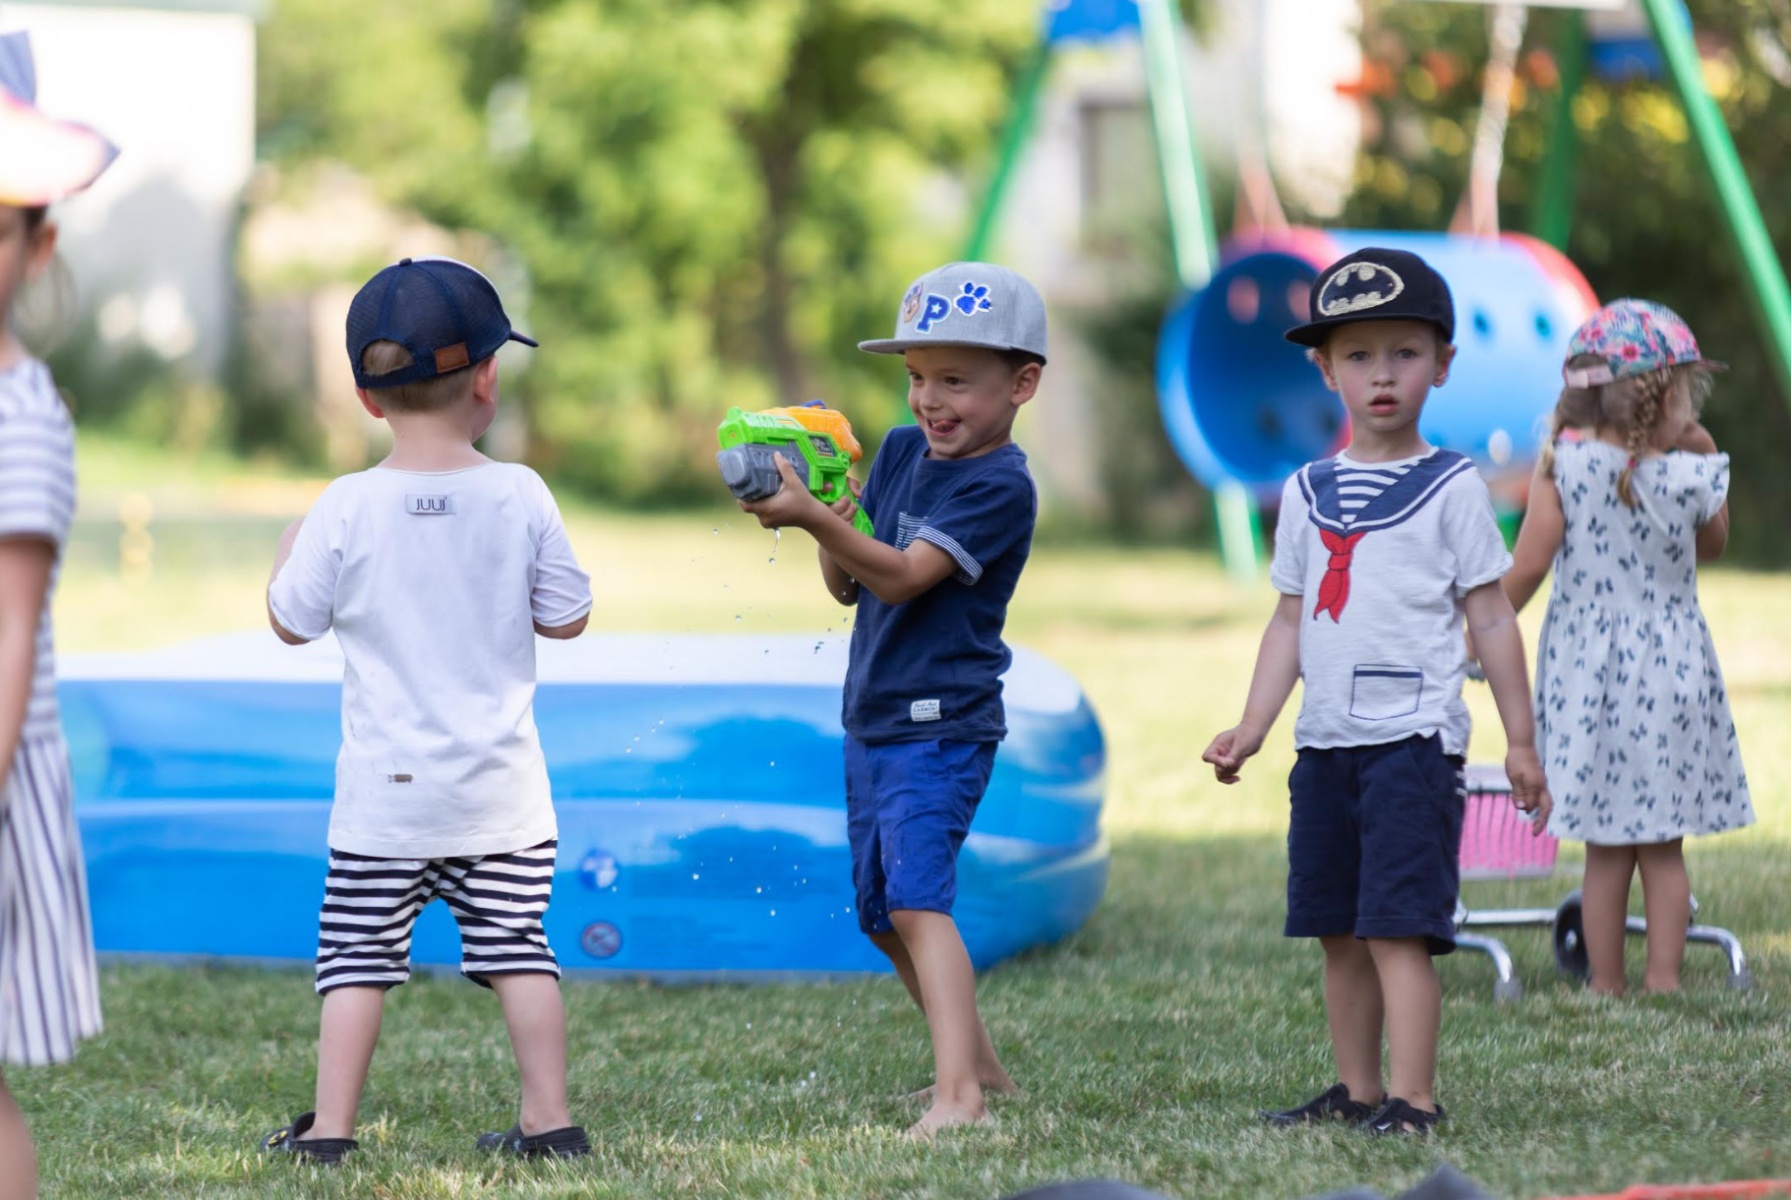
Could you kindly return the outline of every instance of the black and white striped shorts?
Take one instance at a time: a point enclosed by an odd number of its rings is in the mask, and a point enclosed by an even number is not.
[[[502,973],[561,973],[541,923],[551,895],[557,840],[550,839],[528,849],[494,855],[421,860],[370,857],[332,849],[321,917],[315,988],[321,994],[339,986],[397,986],[409,980],[412,931],[421,909],[438,896],[446,902],[459,927],[462,943],[462,974],[487,986],[486,976]]]

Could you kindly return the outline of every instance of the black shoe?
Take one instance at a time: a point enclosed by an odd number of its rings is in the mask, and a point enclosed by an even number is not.
[[[1320,1095],[1297,1107],[1285,1110],[1261,1110],[1258,1115],[1267,1123],[1277,1126],[1291,1126],[1335,1120],[1359,1125],[1374,1115],[1374,1110],[1368,1105],[1353,1100],[1346,1085],[1338,1083]]]
[[[1389,1097],[1372,1116],[1361,1122],[1360,1127],[1367,1133],[1377,1136],[1408,1134],[1418,1136],[1426,1136],[1446,1119],[1446,1114],[1440,1103],[1434,1112],[1417,1109],[1401,1098]]]
[[[533,1135],[524,1135],[519,1124],[507,1131],[481,1134],[476,1141],[476,1149],[511,1154],[521,1157],[552,1157],[566,1159],[591,1155],[591,1147],[585,1130],[578,1126],[570,1126]]]
[[[351,1138],[307,1138],[303,1136],[315,1124],[315,1112],[306,1112],[297,1117],[292,1123],[266,1136],[259,1144],[262,1152],[290,1154],[309,1161],[326,1165],[339,1165],[347,1153],[358,1148],[358,1141]]]

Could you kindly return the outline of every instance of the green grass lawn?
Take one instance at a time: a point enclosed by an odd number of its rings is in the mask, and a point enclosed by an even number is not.
[[[1059,1179],[1108,1175],[1177,1197],[1295,1197],[1361,1184],[1395,1193],[1445,1159],[1507,1198],[1611,1192],[1633,1183],[1791,1176],[1791,1029],[1784,985],[1791,963],[1791,743],[1778,735],[1791,711],[1791,578],[1714,571],[1705,599],[1728,674],[1761,824],[1689,849],[1702,917],[1742,936],[1758,982],[1752,993],[1729,992],[1717,952],[1692,947],[1682,996],[1604,1001],[1556,978],[1545,931],[1507,935],[1529,993],[1517,1007],[1494,1006],[1487,960],[1465,953],[1444,961],[1445,1011],[1439,1090],[1453,1123],[1429,1143],[1370,1141],[1348,1131],[1270,1132],[1252,1119],[1258,1105],[1297,1101],[1331,1081],[1314,947],[1280,938],[1289,718],[1237,788],[1219,788],[1197,760],[1209,736],[1235,719],[1271,594],[1230,587],[1209,558],[1175,551],[1043,547],[1036,552],[1013,608],[1008,634],[1071,669],[1093,699],[1110,743],[1107,829],[1115,846],[1110,894],[1082,932],[986,972],[979,988],[987,1022],[1025,1096],[993,1103],[997,1123],[916,1148],[897,1136],[916,1111],[893,1097],[927,1081],[931,1066],[922,1023],[892,978],[807,986],[661,988],[639,983],[568,983],[574,1110],[598,1143],[594,1160],[571,1170],[481,1160],[471,1138],[513,1120],[514,1074],[494,1000],[458,979],[422,978],[394,994],[363,1108],[362,1154],[335,1174],[260,1159],[254,1140],[309,1105],[317,1005],[306,972],[110,966],[105,973],[106,1032],[64,1068],[8,1072],[39,1139],[46,1195],[76,1197],[376,1197],[386,1200],[486,1196],[989,1197]],[[303,480],[247,480],[240,466],[171,471],[90,439],[82,527],[64,578],[58,630],[63,650],[122,649],[258,624],[272,536],[309,493]],[[645,518],[569,509],[571,534],[597,588],[596,628],[766,631],[841,629],[842,614],[821,591],[805,537],[774,538],[727,505],[708,514]],[[111,514],[137,472],[157,479],[156,567],[146,581],[119,579]],[[1577,871],[1570,850],[1552,881],[1467,887],[1470,905],[1554,905]],[[1497,721],[1481,689],[1474,759],[1502,757]]]

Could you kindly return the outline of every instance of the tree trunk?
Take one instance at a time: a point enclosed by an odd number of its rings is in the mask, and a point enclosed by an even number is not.
[[[795,283],[783,265],[782,252],[796,202],[799,142],[779,132],[774,121],[754,140],[766,201],[766,215],[757,254],[764,284],[760,321],[762,355],[775,380],[781,403],[796,406],[812,399],[807,364],[792,335],[791,320]]]

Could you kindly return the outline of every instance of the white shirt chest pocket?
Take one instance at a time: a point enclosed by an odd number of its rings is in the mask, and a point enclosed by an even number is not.
[[[1418,667],[1393,664],[1364,664],[1354,668],[1351,693],[1350,715],[1358,719],[1379,721],[1412,715],[1419,710],[1423,689],[1423,671]]]

